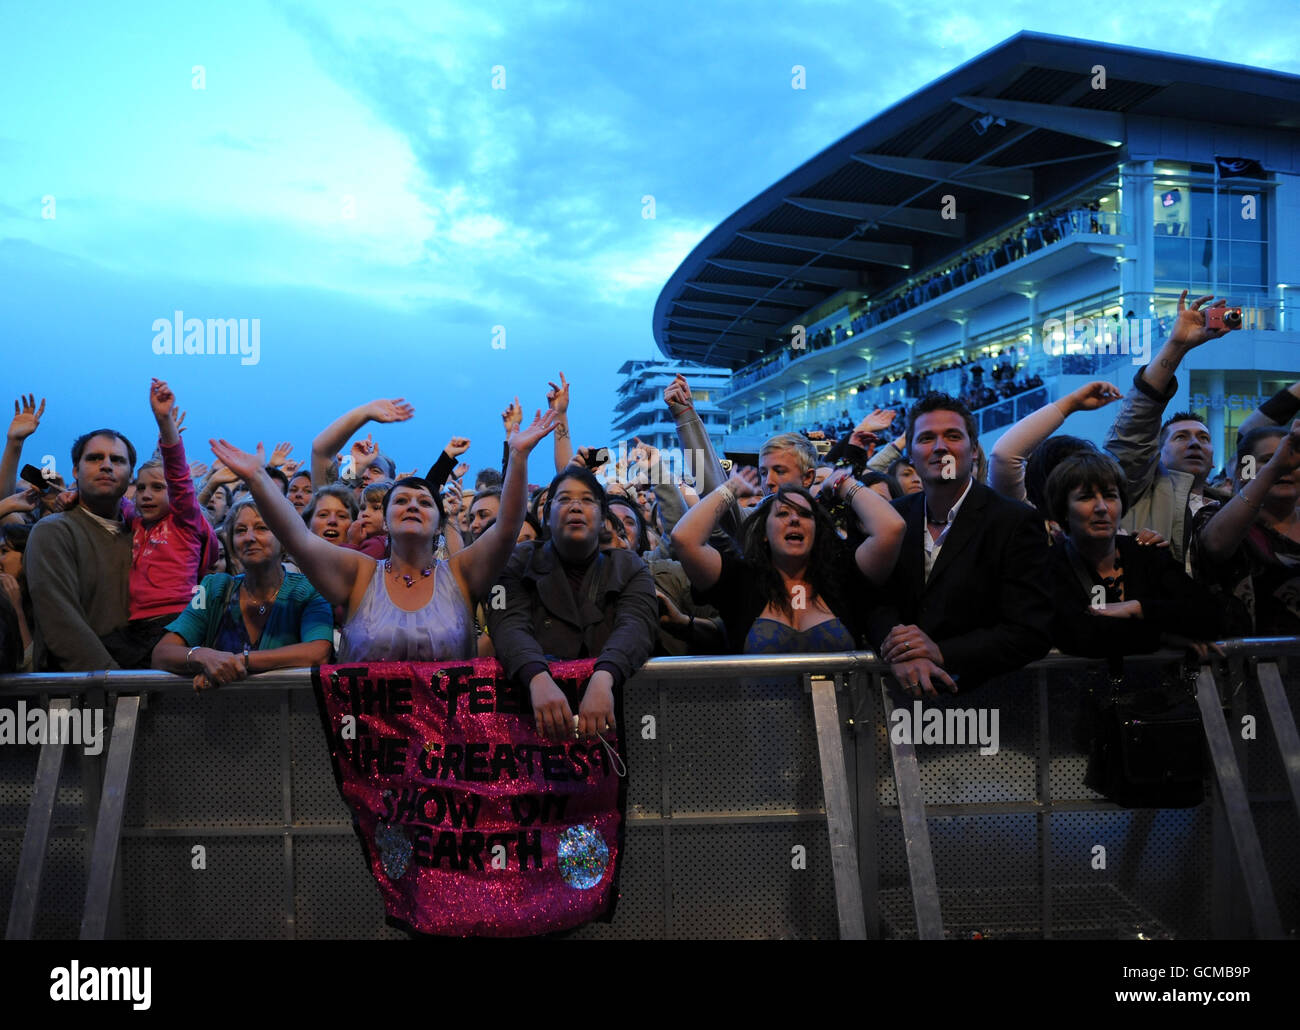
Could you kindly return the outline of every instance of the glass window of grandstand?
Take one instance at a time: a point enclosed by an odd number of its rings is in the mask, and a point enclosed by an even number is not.
[[[1212,168],[1206,166],[1159,162],[1153,191],[1154,219],[1154,277],[1157,284],[1176,284],[1208,289],[1216,284],[1220,294],[1265,291],[1267,280],[1267,220],[1269,197],[1266,191],[1229,180],[1219,182],[1216,193]]]
[[[1238,432],[1241,426],[1260,404],[1278,391],[1291,385],[1294,380],[1263,377],[1252,371],[1223,372],[1223,385],[1221,389],[1214,384],[1211,372],[1193,371],[1190,381],[1190,394],[1188,410],[1204,420],[1211,430],[1214,444],[1216,469],[1224,467],[1227,457],[1235,451]]]

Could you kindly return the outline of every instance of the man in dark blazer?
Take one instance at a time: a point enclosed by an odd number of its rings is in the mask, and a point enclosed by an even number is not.
[[[1047,579],[1047,543],[1041,519],[1030,507],[1002,497],[973,478],[976,433],[972,415],[963,403],[944,394],[929,394],[912,406],[907,423],[908,453],[925,489],[892,502],[908,524],[900,556],[884,591],[885,603],[868,617],[869,638],[879,642],[878,655],[891,664],[893,677],[913,696],[935,695],[938,687],[953,692],[1041,658],[1049,650],[1052,598]]]

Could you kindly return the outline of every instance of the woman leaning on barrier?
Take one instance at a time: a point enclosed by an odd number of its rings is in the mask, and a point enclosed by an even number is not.
[[[227,550],[242,563],[242,575],[215,574],[204,577],[193,601],[167,627],[167,632],[153,650],[152,667],[194,677],[195,690],[220,686],[251,674],[284,668],[307,667],[328,661],[332,648],[333,619],[327,602],[303,575],[283,569],[283,550],[252,500],[241,501],[232,509],[227,520]]]
[[[1062,460],[1048,478],[1045,490],[1048,516],[1064,530],[1063,546],[1052,547],[1054,599],[1053,641],[1057,648],[1066,653],[1091,657],[1117,657],[1154,652],[1164,645],[1191,646],[1203,657],[1207,646],[1196,642],[1214,640],[1222,631],[1220,611],[1210,592],[1187,576],[1164,547],[1153,547],[1118,532],[1127,497],[1123,471],[1110,455],[1085,449]]]
[[[708,542],[723,512],[729,509],[737,494],[754,492],[751,484],[738,474],[703,498],[673,527],[673,547],[700,601],[714,605],[723,616],[732,653],[805,653],[855,650],[861,635],[862,598],[887,579],[897,561],[905,529],[904,520],[880,494],[851,479],[847,470],[839,470],[823,483],[822,494],[837,493],[850,505],[867,537],[846,563],[847,550],[823,510],[804,487],[783,486],[757,507],[742,528],[741,554],[716,549]]]
[[[226,441],[211,441],[214,453],[245,479],[278,537],[293,553],[301,569],[330,605],[343,606],[347,619],[341,630],[339,662],[390,661],[433,661],[474,657],[473,606],[484,601],[511,556],[524,515],[527,459],[536,444],[556,427],[556,413],[538,413],[530,427],[515,430],[509,439],[510,460],[498,519],[470,545],[442,562],[433,557],[442,517],[441,500],[427,480],[412,476],[398,478],[383,501],[384,521],[389,540],[389,556],[381,562],[312,534],[290,504],[265,474],[260,445],[256,456],[240,451]]]

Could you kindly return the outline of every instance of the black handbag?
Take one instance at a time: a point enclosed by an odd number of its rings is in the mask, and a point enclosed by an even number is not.
[[[1142,689],[1123,691],[1123,683],[1112,677],[1109,687],[1090,691],[1091,738],[1085,785],[1127,808],[1185,808],[1203,802],[1206,767],[1204,734],[1199,709],[1185,677]]]

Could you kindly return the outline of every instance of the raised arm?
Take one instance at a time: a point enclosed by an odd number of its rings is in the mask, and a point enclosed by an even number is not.
[[[17,476],[24,441],[35,432],[44,413],[46,401],[43,397],[37,407],[33,393],[14,401],[15,413],[7,432],[5,446],[0,458],[0,496],[7,497],[15,493]]]
[[[1238,441],[1253,429],[1271,426],[1286,425],[1300,413],[1300,380],[1262,403],[1238,428]]]
[[[1289,435],[1281,439],[1271,459],[1213,515],[1201,530],[1199,541],[1206,555],[1215,562],[1223,562],[1235,552],[1254,523],[1270,491],[1279,478],[1300,468],[1300,419],[1292,424]]]
[[[832,473],[823,484],[823,492],[829,490],[842,498],[851,497],[850,505],[866,538],[855,550],[855,559],[859,569],[868,580],[879,585],[887,581],[897,563],[906,529],[906,522],[891,504],[874,491],[855,481],[847,468]]]
[[[906,437],[901,433],[889,443],[875,451],[865,464],[868,470],[884,474],[892,462],[905,456],[904,448],[906,444]]]
[[[990,486],[1004,496],[1023,503],[1027,501],[1025,486],[1025,467],[1028,455],[1060,428],[1072,413],[1098,409],[1119,399],[1122,393],[1116,386],[1102,381],[1093,381],[1029,414],[1013,425],[996,443],[991,454]]]
[[[523,525],[527,502],[527,457],[540,440],[556,428],[557,412],[549,409],[544,415],[539,409],[530,427],[513,432],[510,438],[510,454],[496,522],[468,547],[454,554],[450,559],[453,573],[466,585],[468,596],[476,600],[483,598],[500,576],[514,549],[520,529]]]
[[[681,563],[694,588],[703,591],[715,586],[721,574],[722,566],[721,554],[708,542],[722,515],[734,505],[736,497],[755,493],[753,486],[741,476],[734,473],[726,482],[700,499],[699,503],[690,508],[676,524],[671,533],[673,554]]]
[[[265,470],[264,448],[259,442],[255,456],[244,452],[223,439],[210,441],[214,454],[245,482],[253,496],[263,519],[312,584],[331,605],[344,605],[348,603],[356,580],[368,563],[374,565],[373,559],[356,551],[331,544],[310,532],[303,520]]]
[[[367,422],[388,423],[409,420],[414,414],[414,408],[399,397],[394,400],[376,400],[351,410],[338,418],[317,436],[312,445],[311,468],[313,487],[318,488],[327,484],[328,471],[336,455],[351,436]]]
[[[573,455],[572,441],[570,436],[567,412],[569,404],[569,390],[570,386],[561,370],[559,387],[553,382],[548,383],[550,389],[547,395],[548,406],[558,415],[554,439],[554,461],[557,474],[567,467]]]

